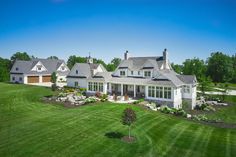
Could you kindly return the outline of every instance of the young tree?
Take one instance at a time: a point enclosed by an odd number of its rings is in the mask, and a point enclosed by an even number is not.
[[[130,137],[130,132],[131,126],[136,120],[136,115],[135,111],[130,108],[126,108],[123,112],[122,119],[122,124],[124,125],[128,125],[129,127],[129,139]]]
[[[199,87],[202,95],[203,95],[204,97],[205,93],[209,87],[212,82],[210,78],[208,77],[202,76],[199,80]]]
[[[220,86],[222,89],[221,93],[222,91],[222,99],[225,100],[225,96],[228,94],[229,88],[229,84],[227,83],[225,83]]]
[[[56,71],[55,73],[54,71],[51,75],[51,81],[52,83],[56,83],[57,79]]]
[[[56,72],[53,72],[51,75],[51,82],[53,83],[51,87],[52,91],[55,91],[57,87],[56,85],[57,77]]]

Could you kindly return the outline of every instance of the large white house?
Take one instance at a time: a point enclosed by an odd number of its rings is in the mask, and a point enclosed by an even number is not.
[[[14,63],[10,72],[10,81],[14,83],[19,83],[40,85],[49,84],[51,81],[51,74],[56,71],[57,78],[57,82],[64,82],[66,81],[66,77],[68,74],[70,70],[69,69],[63,60],[49,59],[33,59],[29,61],[16,60]]]
[[[176,108],[181,108],[183,100],[188,101],[192,109],[195,107],[196,101],[196,87],[197,81],[195,76],[191,75],[181,75],[176,73],[172,68],[168,59],[168,54],[166,49],[164,49],[163,56],[147,57],[130,57],[128,51],[125,52],[124,57],[120,64],[114,72],[107,72],[105,68],[100,64],[93,64],[91,56],[89,57],[87,63],[78,63],[74,65],[67,77],[67,85],[74,87],[78,86],[81,87],[86,88],[88,93],[92,93],[99,92],[108,94],[127,95],[136,98],[140,98],[142,97],[148,100],[155,101],[160,104],[165,105]]]

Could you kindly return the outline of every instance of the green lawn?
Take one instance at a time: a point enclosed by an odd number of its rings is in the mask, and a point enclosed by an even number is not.
[[[205,115],[209,118],[212,119],[219,119],[225,122],[230,123],[235,123],[236,125],[236,96],[231,96],[227,95],[226,97],[225,95],[225,101],[231,104],[230,105],[229,107],[220,107],[220,109],[217,109],[216,112],[209,114]],[[216,95],[213,97],[222,97],[220,96],[216,96]]]
[[[106,137],[104,134],[115,131],[127,135],[128,128],[120,123],[121,112],[129,105],[122,105],[107,103],[102,103],[94,105],[89,105],[77,108],[65,108],[59,105],[42,104],[39,100],[42,96],[52,94],[50,90],[42,87],[6,84],[0,83],[0,156],[3,157],[26,157],[30,156],[39,157],[51,157],[58,156],[65,157],[72,156],[87,157],[96,156],[98,157],[125,156],[129,157],[134,156],[168,156],[183,157],[185,156],[198,157],[204,156],[209,157],[223,157],[236,156],[236,129],[225,129],[208,126],[152,111],[147,110],[134,106],[131,107],[136,110],[138,119],[132,130],[132,134],[137,138],[136,142],[131,144],[125,143],[119,139]]]

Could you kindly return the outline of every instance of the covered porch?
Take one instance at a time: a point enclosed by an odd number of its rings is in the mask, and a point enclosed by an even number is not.
[[[108,93],[112,95],[114,95],[114,94],[118,96],[128,96],[134,98],[144,98],[145,96],[145,87],[144,85],[128,84],[109,83],[108,84]]]

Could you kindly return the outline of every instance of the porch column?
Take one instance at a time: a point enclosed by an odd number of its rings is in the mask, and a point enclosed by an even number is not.
[[[106,94],[107,94],[107,84],[109,84],[104,82],[103,85],[103,93]]]
[[[121,84],[121,96],[123,96],[123,84]]]
[[[136,85],[134,83],[134,99],[136,96]]]
[[[107,83],[109,84],[109,92],[111,95],[112,91],[112,84],[111,83]]]

